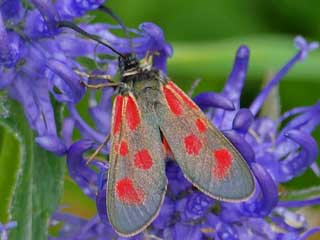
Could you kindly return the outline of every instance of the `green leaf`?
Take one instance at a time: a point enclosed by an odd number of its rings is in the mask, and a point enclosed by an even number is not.
[[[35,143],[34,138],[35,137],[26,120],[23,111],[17,102],[9,101],[4,108],[11,114],[0,117],[1,135],[0,150],[0,182],[1,200],[0,217],[2,222],[13,221],[17,221],[18,225],[16,228],[10,231],[10,239],[22,239],[27,240],[48,239],[48,226],[50,217],[57,207],[62,193],[65,163],[64,159],[42,149]],[[1,197],[4,192],[5,196]]]
[[[14,190],[14,185],[17,180],[17,176],[19,168],[19,163],[20,149],[16,149],[19,143],[13,132],[9,128],[0,127],[0,195],[1,202],[0,207],[0,222],[5,223],[9,221],[9,213],[7,210],[10,205],[11,196]]]

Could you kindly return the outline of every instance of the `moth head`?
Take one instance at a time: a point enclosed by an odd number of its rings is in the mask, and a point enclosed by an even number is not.
[[[131,69],[135,69],[139,67],[139,61],[135,54],[131,53],[130,54],[122,55],[124,56],[119,56],[119,68],[120,72],[123,72],[127,71]]]

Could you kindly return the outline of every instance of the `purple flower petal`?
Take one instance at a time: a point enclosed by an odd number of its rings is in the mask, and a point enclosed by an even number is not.
[[[279,181],[284,182],[289,180],[296,176],[301,174],[313,163],[314,163],[317,158],[318,152],[317,144],[312,136],[302,131],[294,130],[289,131],[285,134],[291,140],[300,145],[301,149],[300,153],[295,154],[295,151],[298,150],[297,147],[292,148],[292,153],[286,159],[282,161],[280,166],[281,173]]]
[[[72,139],[74,128],[75,123],[74,119],[70,118],[66,118],[63,123],[62,130],[62,137],[63,141],[68,148],[72,145]]]
[[[163,72],[167,72],[166,65],[166,61],[168,57],[172,56],[173,50],[170,44],[165,41],[164,34],[161,28],[155,24],[150,22],[144,22],[139,27],[142,32],[142,37],[133,39],[133,43],[138,46],[135,47],[135,51],[139,57],[144,57],[147,51],[159,52],[159,55],[154,55],[153,60],[153,66],[158,69],[162,70]]]
[[[43,26],[43,30],[42,35],[51,36],[57,34],[58,31],[56,27],[56,22],[59,21],[59,18],[57,10],[53,5],[51,1],[49,0],[31,0],[31,1],[36,7],[39,11],[42,16],[42,22],[46,24],[44,25]]]
[[[166,165],[166,174],[168,178],[169,182],[168,188],[168,192],[169,192],[176,196],[177,195],[184,191],[188,188],[191,187],[191,183],[185,179],[185,178],[181,170],[175,161],[168,161]]]
[[[205,92],[199,94],[195,97],[193,99],[196,104],[199,105],[202,110],[206,109],[210,107],[219,108],[221,108],[225,110],[233,110],[235,109],[233,103],[226,97],[222,94],[210,92]]]
[[[320,47],[318,42],[313,42],[309,43],[301,36],[297,36],[294,40],[295,45],[300,51],[300,60],[302,61],[307,57],[309,52],[314,50]]]
[[[164,201],[159,214],[157,218],[153,221],[152,226],[155,228],[159,229],[163,229],[170,225],[173,219],[173,215],[175,211],[175,205],[173,201],[170,198],[166,197]]]
[[[320,101],[317,102],[317,103],[312,106],[308,107],[300,108],[294,112],[290,113],[290,112],[285,115],[280,119],[285,119],[286,115],[288,118],[290,115],[295,114],[299,113],[300,115],[297,116],[288,123],[286,125],[282,130],[279,135],[283,134],[283,133],[292,129],[298,129],[302,130],[306,132],[310,132],[314,130],[316,126],[318,126],[320,122]]]
[[[35,141],[43,148],[58,155],[62,155],[66,153],[67,150],[65,145],[62,143],[60,139],[53,135],[44,135],[46,136],[36,137]]]
[[[293,232],[298,230],[300,231],[306,229],[308,225],[305,217],[302,215],[298,213],[294,212],[282,207],[275,207],[273,211],[273,215],[281,217],[283,219],[283,223],[284,227],[289,229],[292,228]]]
[[[225,240],[235,240],[239,239],[238,236],[237,232],[230,226],[221,222],[216,225],[216,234],[218,238],[218,239]]]
[[[307,239],[312,235],[318,232],[320,232],[320,227],[315,227],[311,229],[310,229],[302,234],[298,239],[299,240],[303,240]]]
[[[80,129],[81,133],[85,136],[83,137],[89,138],[96,141],[102,144],[105,138],[105,135],[101,134],[97,132],[88,125],[81,117],[77,111],[74,105],[70,104],[67,105],[69,111],[75,122],[77,128]]]
[[[62,33],[55,37],[57,43],[59,43],[59,50],[63,52],[68,56],[74,58],[80,57],[81,56],[85,56],[93,59],[94,57],[95,48],[97,47],[97,43],[91,40],[87,39],[79,38],[79,35],[74,32],[73,30],[63,28]]]
[[[283,217],[275,216],[271,216],[270,218],[275,225],[280,228],[286,231],[293,232],[297,232],[303,230],[303,228],[299,228],[291,226],[287,223]]]
[[[4,0],[2,1],[1,2],[0,11],[5,21],[10,21],[14,22],[19,21],[22,15],[24,9],[22,7],[20,0]]]
[[[8,34],[5,27],[2,16],[0,11],[0,64],[3,65],[7,67],[11,67],[18,61],[19,55],[19,37],[18,35],[14,33]]]
[[[174,227],[172,233],[172,239],[184,239],[201,240],[202,238],[202,234],[199,227],[195,226],[194,227],[190,227],[190,225],[185,224],[181,223],[177,223]]]
[[[95,95],[92,95],[92,99],[89,104],[90,104],[89,112],[96,126],[100,131],[101,132],[107,135],[109,132],[111,128],[111,121],[112,107],[112,103],[113,89],[110,88],[108,89],[103,90],[102,96],[98,105],[95,100]]]
[[[19,77],[18,77],[12,86],[11,93],[10,95],[19,101],[24,107],[25,113],[31,127],[37,131],[40,136],[49,134],[56,135],[56,129],[54,116],[52,107],[50,103],[49,95],[46,88],[46,82],[37,79],[33,79],[33,83],[32,85],[27,81]]]
[[[56,99],[62,101],[66,101],[75,103],[79,101],[85,93],[85,89],[83,85],[81,85],[80,79],[78,75],[64,63],[53,59],[48,61],[48,68],[56,74],[57,76],[52,77],[51,80],[50,90],[53,95],[55,95]],[[59,93],[56,92],[55,88],[59,88]]]
[[[262,217],[267,216],[276,205],[278,201],[278,191],[277,186],[272,178],[264,168],[260,164],[256,163],[251,163],[251,167],[256,178],[256,188],[255,195],[247,202],[241,203],[241,210],[244,214],[255,217]],[[259,188],[261,192],[259,194]]]
[[[307,206],[320,205],[320,197],[314,197],[314,198],[299,200],[281,201],[279,201],[277,206],[279,206],[289,208],[299,208]]]
[[[255,159],[255,154],[252,148],[248,142],[242,137],[236,133],[237,132],[230,130],[232,131],[223,131],[223,134],[229,139],[232,144],[236,146],[237,149],[241,154],[248,164],[251,164]]]
[[[208,209],[212,206],[214,201],[209,197],[200,192],[193,192],[193,193],[189,195],[181,200],[177,202],[177,206],[176,208],[180,213],[181,221],[184,222],[191,222],[197,220],[201,218],[206,214]]]
[[[76,17],[80,17],[86,13],[88,11],[93,10],[97,8],[105,2],[105,0],[83,0],[79,1],[73,0],[57,0],[56,3],[56,8],[60,10],[60,14],[63,19],[71,19]]]
[[[314,49],[314,46],[313,42],[310,46],[309,50],[309,45],[300,38],[299,38],[295,41],[300,51],[283,67],[280,70],[273,78],[272,80],[268,82],[268,83],[256,98],[253,102],[250,107],[250,109],[253,115],[256,115],[262,106],[265,100],[274,86],[278,85],[279,83],[292,67],[300,60],[301,60],[306,57],[308,52]]]
[[[16,71],[12,68],[6,69],[6,71],[4,71],[4,69],[0,67],[1,74],[0,83],[0,89],[2,89],[6,87],[9,87],[17,77],[17,75]]]
[[[307,157],[305,160],[305,162],[310,164],[311,163],[315,161],[317,159],[318,153],[317,143],[314,138],[310,135],[302,131],[295,130],[291,130],[286,133],[286,137],[287,137],[297,143],[302,147],[302,149],[306,151],[308,156]]]
[[[233,129],[239,132],[240,133],[246,133],[253,122],[254,120],[254,118],[251,112],[247,109],[240,109],[237,113],[233,121]]]
[[[239,220],[240,224],[235,224],[235,229],[236,227],[239,237],[239,239],[246,239],[255,240],[259,239],[260,240],[270,239],[275,239],[275,235],[276,235],[272,230],[272,229],[269,223],[265,220],[261,218],[250,218],[243,221]]]
[[[240,104],[239,100],[240,96],[244,83],[248,67],[249,55],[250,54],[249,49],[247,46],[244,45],[238,48],[234,62],[233,68],[229,76],[223,92],[228,96],[228,98],[232,100],[236,108],[239,108]]]
[[[89,140],[82,140],[73,144],[68,151],[67,158],[67,163],[69,174],[74,180],[82,189],[85,194],[92,198],[95,198],[95,191],[96,190],[92,189],[92,185],[96,183],[97,179],[96,173],[86,165],[86,161],[82,156],[84,152],[85,152],[93,147],[93,142]]]
[[[106,224],[110,224],[108,220],[107,214],[106,197],[106,189],[97,192],[96,197],[96,205],[98,214],[102,223]]]
[[[240,97],[244,83],[248,67],[249,55],[249,48],[244,45],[238,48],[234,62],[233,68],[229,76],[224,88],[223,93],[227,98],[231,100],[236,110],[238,110],[240,106]],[[227,112],[223,110],[220,110],[215,113],[214,122],[218,122],[220,126],[220,129],[231,129],[232,121],[236,113],[235,111],[231,112]]]

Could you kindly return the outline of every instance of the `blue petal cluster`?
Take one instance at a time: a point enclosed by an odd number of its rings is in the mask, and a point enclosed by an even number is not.
[[[59,212],[52,217],[52,225],[64,222],[58,236],[51,239],[123,239],[113,231],[106,214],[106,175],[109,166],[106,162],[95,159],[90,167],[83,156],[88,150],[96,149],[110,131],[110,126],[113,89],[103,89],[101,95],[91,90],[88,94],[89,112],[95,126],[90,126],[81,116],[77,110],[76,105],[83,97],[86,91],[81,81],[91,81],[91,79],[81,79],[74,71],[87,71],[83,65],[79,64],[78,57],[85,57],[96,61],[97,69],[93,72],[115,75],[117,71],[117,61],[100,55],[114,55],[114,53],[90,40],[84,39],[70,30],[57,28],[57,22],[64,20],[73,20],[100,6],[105,1],[99,0],[61,0],[53,1],[33,0],[28,8],[18,0],[8,0],[1,3],[0,10],[0,87],[21,104],[30,125],[37,135],[36,141],[42,147],[56,154],[66,154],[69,174],[87,196],[96,201],[98,215],[89,220]],[[213,200],[197,190],[185,179],[177,164],[173,161],[168,161],[166,171],[169,182],[167,195],[159,215],[147,230],[131,239],[239,239],[305,239],[320,228],[307,229],[307,220],[290,209],[320,204],[320,198],[291,201],[279,201],[279,184],[286,182],[302,174],[310,167],[319,177],[320,171],[315,161],[318,154],[317,144],[311,134],[320,121],[320,101],[312,106],[296,108],[282,115],[278,120],[257,116],[271,90],[296,63],[305,59],[310,51],[318,47],[317,43],[308,43],[300,36],[295,39],[298,52],[274,77],[258,95],[249,108],[241,108],[240,99],[248,68],[249,50],[246,46],[241,46],[237,51],[233,68],[222,93],[208,92],[200,94],[193,99],[206,112],[208,117],[238,149],[247,161],[255,177],[256,189],[252,198],[242,203],[229,203]],[[166,73],[166,59],[172,55],[172,48],[165,40],[163,31],[153,23],[142,23],[138,30],[128,29],[137,36],[132,39],[135,53],[142,59],[148,51],[157,52],[154,58],[154,66]],[[119,37],[111,32],[120,26],[98,23],[93,24],[85,23],[80,26],[87,31],[99,36],[120,52],[125,53],[131,52],[129,39]],[[66,104],[69,116],[63,120],[60,136],[53,108],[53,102]],[[7,225],[0,225],[0,232],[5,235],[8,229],[16,225],[14,223]],[[76,142],[72,142],[75,129],[81,133],[82,139]],[[108,147],[102,153],[108,155]]]

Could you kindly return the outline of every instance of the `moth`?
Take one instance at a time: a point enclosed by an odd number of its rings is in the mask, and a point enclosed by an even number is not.
[[[178,86],[162,73],[148,64],[142,65],[134,55],[130,54],[123,58],[119,57],[120,83],[116,90],[116,95],[113,106],[111,136],[110,167],[108,171],[107,190],[107,208],[109,220],[116,232],[124,236],[132,236],[142,231],[156,218],[163,202],[167,187],[167,179],[165,173],[165,160],[167,152],[163,149],[163,142],[168,147],[187,179],[202,192],[213,198],[225,201],[238,202],[248,199],[254,190],[254,184],[253,177],[243,157],[224,135],[218,130],[199,108]]]
[[[124,55],[116,50],[106,43],[69,22],[60,22],[58,27],[68,27],[106,46],[119,55],[119,66],[120,78],[119,82],[109,86],[115,87],[115,96],[112,115],[112,126],[110,138],[111,145],[109,158],[110,164],[107,180],[107,213],[110,222],[117,233],[126,237],[135,235],[143,231],[158,215],[166,193],[167,185],[167,180],[165,172],[165,161],[168,151],[170,151],[188,180],[203,193],[215,199],[233,202],[239,202],[248,199],[254,191],[254,179],[246,162],[235,147],[212,123],[192,100],[172,81],[165,74],[154,68],[146,61],[140,62],[133,53]],[[163,149],[163,144],[168,147]]]

